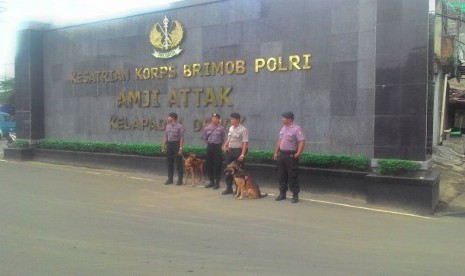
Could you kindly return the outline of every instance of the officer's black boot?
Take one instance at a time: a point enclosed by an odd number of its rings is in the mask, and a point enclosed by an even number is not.
[[[216,189],[214,190],[219,189],[219,180],[215,181],[215,185],[214,183],[213,189]]]
[[[300,200],[298,198],[298,193],[293,193],[293,196],[291,201],[292,203],[296,203]]]
[[[214,181],[210,180],[209,184],[206,185],[205,188],[210,188],[215,187]]]
[[[232,186],[228,185],[227,186],[226,190],[221,193],[224,195],[231,194],[233,193]]]
[[[277,201],[285,200],[286,198],[286,194],[281,192],[280,193],[275,199]]]
[[[184,171],[180,170],[178,172],[178,179],[176,183],[176,185],[183,185],[183,172]]]

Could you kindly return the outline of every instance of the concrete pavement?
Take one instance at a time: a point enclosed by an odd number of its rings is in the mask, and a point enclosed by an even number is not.
[[[290,201],[276,202],[271,196],[258,200],[237,200],[230,196],[222,196],[219,191],[199,187],[163,185],[164,177],[150,174],[139,174],[28,162],[5,162],[0,162],[1,187],[0,200],[0,267],[5,275],[288,275],[461,275],[465,268],[463,257],[465,220],[452,217],[425,217],[380,210],[366,209],[320,199],[308,194],[302,194],[302,201],[294,205]],[[273,193],[274,189],[264,189],[264,192]]]
[[[457,216],[465,216],[465,182],[464,178],[465,172],[465,157],[461,156],[464,147],[462,137],[451,137],[443,141],[443,145],[436,147],[433,154],[434,164],[433,169],[441,173],[439,203],[435,215],[440,216],[452,215]],[[357,206],[364,208],[373,208],[372,206],[368,206],[362,199],[341,196],[331,195],[309,194],[307,198],[312,198],[321,201],[326,201],[338,204],[347,204]],[[6,147],[6,139],[0,140],[0,160],[3,160],[3,148]],[[404,210],[400,209],[396,209],[391,206],[382,208],[387,211],[398,211],[403,212]]]

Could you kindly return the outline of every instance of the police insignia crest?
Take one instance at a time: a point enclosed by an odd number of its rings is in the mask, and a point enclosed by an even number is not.
[[[176,20],[170,20],[165,16],[161,24],[159,22],[153,25],[149,36],[151,44],[154,46],[154,51],[152,55],[157,58],[167,59],[176,56],[181,53],[182,50],[179,46],[183,38],[184,29],[180,21]]]

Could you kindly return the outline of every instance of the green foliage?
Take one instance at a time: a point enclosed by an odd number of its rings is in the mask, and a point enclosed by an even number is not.
[[[247,161],[249,162],[256,163],[273,164],[275,161],[273,159],[274,152],[272,151],[266,151],[252,150],[247,153]]]
[[[398,176],[403,175],[408,175],[414,172],[419,169],[420,165],[420,164],[414,161],[403,160],[391,159],[382,159],[378,160],[379,169],[379,173],[385,175],[394,175]]]
[[[25,149],[29,148],[29,141],[25,139],[17,139],[13,144],[8,147],[10,147],[14,148]]]
[[[48,149],[91,152],[109,153],[126,154],[144,156],[165,156],[161,151],[161,144],[140,144],[118,143],[79,141],[66,141],[45,139],[38,142],[38,147],[44,149]],[[300,158],[300,164],[304,166],[329,169],[340,169],[360,171],[367,171],[369,163],[368,158],[361,156],[329,155],[319,154],[303,154]],[[274,152],[270,151],[250,150],[247,155],[246,160],[251,163],[274,164],[273,156]],[[205,147],[195,146],[184,146],[184,154],[186,155],[192,152],[201,158],[205,158],[206,152]]]
[[[199,157],[201,158],[205,158],[206,154],[206,151],[204,147],[194,146],[184,146],[183,150],[185,154],[194,153]]]
[[[145,156],[161,156],[161,145],[149,144],[132,144],[134,143],[126,144],[119,143],[117,144],[108,144],[106,148],[105,149],[110,152],[114,153],[123,154],[127,154]]]
[[[300,159],[300,163],[305,166],[320,168],[329,169],[342,169],[358,171],[367,171],[369,166],[369,161],[367,157],[361,156],[334,155],[326,154],[307,154],[303,153]]]
[[[13,78],[6,78],[2,80],[0,80],[0,104],[14,104],[14,87],[15,79]]]
[[[38,142],[38,148],[47,149],[77,151],[107,153],[128,154],[144,156],[161,156],[161,145],[151,144],[109,143],[105,142],[85,141],[68,141],[45,139]]]

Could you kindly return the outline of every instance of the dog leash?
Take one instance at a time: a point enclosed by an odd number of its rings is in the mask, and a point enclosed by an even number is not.
[[[178,156],[182,156],[182,159],[185,160],[186,160],[185,156],[183,154],[179,155],[178,154],[170,155],[165,154],[167,158],[168,157],[169,157],[173,158]]]

